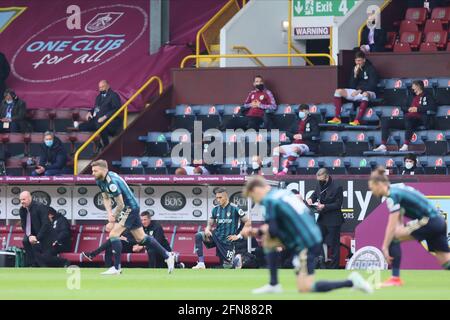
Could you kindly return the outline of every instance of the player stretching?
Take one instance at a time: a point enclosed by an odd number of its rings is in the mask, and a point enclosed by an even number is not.
[[[268,266],[270,270],[270,283],[252,291],[256,294],[277,293],[283,292],[281,286],[278,282],[277,269],[277,248],[283,246],[295,252],[293,262],[297,276],[297,287],[300,292],[325,292],[340,288],[351,287],[367,293],[372,293],[372,287],[356,272],[351,273],[347,280],[337,281],[314,281],[314,259],[320,250],[322,239],[320,230],[305,204],[295,195],[291,191],[283,190],[273,190],[262,177],[255,177],[248,181],[244,189],[244,194],[249,197],[255,202],[260,204],[264,210],[265,224],[258,229],[247,227],[242,232],[247,235],[262,236]]]
[[[145,246],[148,250],[151,248],[160,252],[168,266],[169,273],[173,272],[175,261],[175,254],[167,251],[151,236],[145,234],[143,228],[140,217],[139,205],[132,191],[124,180],[118,174],[108,170],[108,163],[104,160],[98,160],[91,163],[92,170],[92,174],[95,178],[97,184],[102,192],[103,200],[105,208],[108,214],[108,222],[116,222],[109,234],[109,241],[113,250],[114,260],[114,266],[101,274],[107,275],[115,275],[121,273],[121,259],[122,245],[120,235],[128,228],[138,244]],[[114,199],[116,204],[115,212],[112,211],[112,199]]]
[[[433,204],[422,194],[413,188],[402,184],[391,185],[388,178],[385,173],[385,168],[380,167],[371,173],[369,183],[369,187],[375,196],[382,197],[387,197],[386,203],[390,213],[382,248],[383,253],[389,264],[392,264],[392,277],[382,284],[385,286],[401,286],[403,283],[400,278],[401,249],[400,242],[410,240],[426,240],[429,251],[434,251],[437,259],[444,269],[450,270],[450,256],[446,233],[446,224],[444,219],[439,213]],[[405,225],[403,222],[403,216],[413,219]]]

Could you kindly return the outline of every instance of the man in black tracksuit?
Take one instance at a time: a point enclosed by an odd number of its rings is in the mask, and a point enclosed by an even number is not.
[[[55,136],[53,132],[48,131],[44,133],[44,142],[41,147],[41,152],[39,156],[39,162],[36,168],[32,173],[33,176],[39,176],[43,175],[48,176],[53,176],[60,175],[65,173],[66,164],[68,159],[67,153],[60,139]]]
[[[105,80],[99,81],[99,94],[96,98],[95,105],[92,109],[86,116],[86,122],[79,124],[79,131],[91,131],[89,132],[97,131],[121,106],[121,101],[119,95],[111,89],[109,83]],[[101,138],[104,148],[109,144],[109,136],[114,135],[119,131],[121,122],[120,117],[116,117],[101,134]]]
[[[291,127],[286,132],[286,134],[292,142],[291,144],[285,145],[273,149],[273,160],[272,164],[274,173],[278,175],[284,175],[288,173],[289,166],[293,164],[298,157],[307,152],[318,152],[318,143],[314,138],[320,137],[320,130],[318,120],[310,114],[309,107],[306,103],[299,106],[299,114],[298,112],[299,121],[293,123]],[[286,161],[281,162],[282,171],[278,172],[279,160],[280,155],[287,158]]]
[[[330,269],[335,269],[339,268],[340,254],[340,235],[341,227],[344,222],[344,218],[341,209],[343,201],[343,188],[336,185],[326,169],[322,168],[317,172],[316,176],[319,183],[311,197],[307,201],[308,205],[316,209],[319,215],[318,221],[317,222],[321,230],[324,243],[328,245],[331,250],[329,266]]]

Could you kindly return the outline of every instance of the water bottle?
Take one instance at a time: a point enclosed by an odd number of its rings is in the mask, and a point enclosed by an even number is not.
[[[2,247],[1,247],[3,252],[4,251],[7,249],[6,245],[7,245],[6,241],[6,237],[3,237],[2,240]]]

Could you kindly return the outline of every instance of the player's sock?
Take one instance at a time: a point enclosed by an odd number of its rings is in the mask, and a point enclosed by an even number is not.
[[[169,256],[169,254],[160,244],[153,236],[149,236],[147,235],[141,243],[141,244],[145,246],[147,250],[151,249],[155,249],[164,259],[167,259]]]
[[[369,102],[366,100],[362,100],[360,104],[358,113],[356,118],[354,119],[359,121],[364,116],[365,112],[368,107]]]
[[[342,101],[342,97],[339,95],[335,95],[334,97],[335,113],[335,117],[340,118],[341,111],[343,102]]]
[[[389,248],[389,253],[392,258],[393,256],[392,267],[392,276],[397,277],[401,276],[400,275],[401,254],[401,249],[400,242],[396,240],[393,240],[390,245]]]
[[[121,267],[121,263],[122,243],[119,237],[111,237],[109,240],[111,241],[111,245],[114,257],[114,266],[118,271]]]
[[[277,270],[278,256],[278,252],[274,251],[269,251],[266,255],[266,259],[268,267],[270,271],[270,285],[274,286],[278,284],[278,274]]]
[[[345,280],[343,281],[318,281],[313,284],[313,292],[326,292],[337,289],[342,288],[349,287],[353,287],[353,282],[350,280]]]
[[[111,242],[109,238],[108,240],[101,245],[101,246],[94,250],[95,251],[90,252],[91,257],[95,257],[96,256],[107,249],[111,247]]]
[[[195,236],[195,252],[197,253],[199,262],[204,262],[203,247],[203,238],[202,233],[198,232]]]
[[[443,264],[443,268],[447,270],[450,270],[450,260],[448,261],[447,262]]]

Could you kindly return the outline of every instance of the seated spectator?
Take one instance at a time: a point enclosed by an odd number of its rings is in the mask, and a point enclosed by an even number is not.
[[[428,130],[427,117],[427,111],[436,111],[436,105],[432,95],[424,91],[424,83],[420,79],[412,82],[412,89],[414,93],[414,97],[409,97],[407,103],[403,109],[405,114],[404,121],[400,126],[396,123],[398,120],[390,120],[388,119],[381,121],[382,139],[382,144],[372,151],[385,152],[387,149],[386,145],[391,129],[406,129],[405,134],[405,140],[403,146],[398,150],[403,152],[408,151],[410,141],[415,130],[420,126],[425,126]]]
[[[422,173],[417,166],[417,159],[416,155],[412,154],[409,154],[404,157],[403,169],[401,173],[403,175],[411,175],[420,174]]]
[[[381,52],[385,51],[385,46],[387,39],[387,34],[385,30],[381,28],[376,28],[376,19],[375,15],[372,15],[368,18],[366,26],[362,29],[361,38],[360,50],[365,53],[374,52]]]
[[[147,211],[143,211],[140,215],[145,234],[152,236],[162,245],[168,252],[173,252],[168,241],[164,234],[163,228],[158,222],[151,219],[151,214]],[[157,251],[153,250],[148,250],[147,252],[149,259],[149,268],[164,268],[165,266],[164,257],[160,255]],[[137,244],[133,246],[132,251],[136,253],[145,251],[145,247]]]
[[[121,106],[121,101],[119,95],[110,88],[108,81],[104,80],[99,82],[99,94],[96,98],[95,105],[92,109],[86,116],[86,122],[79,124],[79,131],[97,131]],[[103,147],[106,147],[109,143],[109,136],[114,135],[120,130],[121,118],[118,117],[111,122],[106,129],[102,131],[101,136]]]
[[[0,130],[0,132],[4,133],[9,132],[15,133],[20,132],[30,131],[27,122],[25,118],[26,114],[26,103],[17,96],[13,90],[7,89],[4,93],[4,98],[0,106],[0,120],[2,123]]]
[[[327,123],[336,124],[341,124],[341,111],[344,99],[355,102],[360,102],[359,111],[354,121],[350,122],[350,125],[360,125],[360,120],[363,116],[368,106],[370,100],[376,99],[376,93],[378,81],[378,76],[375,69],[369,60],[367,60],[365,55],[362,51],[358,51],[355,56],[355,66],[350,79],[349,88],[339,89],[336,90],[334,95],[335,113],[335,117]]]
[[[263,163],[260,157],[256,155],[252,157],[251,162],[251,170],[250,174],[253,175],[264,175],[263,170]]]
[[[0,54],[0,97],[2,97],[4,96],[4,92],[6,88],[6,86],[5,82],[8,77],[10,73],[10,66],[5,56],[1,51]]]
[[[32,173],[33,176],[53,176],[60,175],[65,173],[65,169],[68,158],[67,153],[60,139],[55,136],[53,132],[48,131],[44,133],[44,141],[41,147],[41,152],[39,156],[39,162],[35,169]]]
[[[175,174],[176,175],[209,175],[210,173],[208,169],[204,166],[200,165],[198,162],[194,161],[194,166],[187,166],[181,167],[176,169]]]
[[[277,107],[274,97],[271,91],[265,88],[264,79],[260,76],[256,76],[253,83],[254,89],[249,94],[241,111],[241,116],[232,118],[229,121],[226,125],[226,129],[243,129],[245,130],[250,129],[259,130],[264,121],[265,114],[265,110],[275,110]]]
[[[307,152],[317,152],[317,142],[312,139],[320,136],[319,124],[316,118],[310,115],[309,106],[303,103],[299,108],[299,120],[297,123],[293,123],[290,129],[285,133],[293,143],[291,144],[278,147],[273,150],[273,173],[279,175],[287,175],[289,168],[289,166],[293,164],[298,157]],[[287,158],[287,161],[284,161],[282,165],[283,169],[279,173],[280,158],[279,160],[280,155]]]

